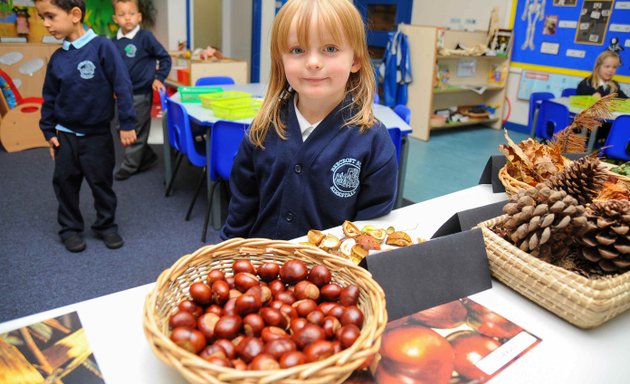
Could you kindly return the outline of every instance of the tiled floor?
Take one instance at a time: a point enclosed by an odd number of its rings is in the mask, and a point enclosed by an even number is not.
[[[489,156],[500,154],[498,146],[506,143],[503,130],[496,130],[485,127],[468,127],[460,129],[450,129],[432,132],[430,141],[422,141],[410,137],[410,141],[407,174],[405,183],[404,198],[413,202],[418,202],[476,185]],[[162,118],[152,119],[152,126],[149,140],[149,144],[162,144]],[[527,135],[522,133],[510,131],[509,136],[516,142],[526,139]]]

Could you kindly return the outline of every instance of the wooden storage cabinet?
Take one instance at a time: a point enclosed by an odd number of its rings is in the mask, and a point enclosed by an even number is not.
[[[172,60],[172,66],[168,79],[171,84],[188,85],[194,85],[197,80],[202,77],[213,76],[228,76],[234,79],[236,84],[245,84],[249,82],[248,65],[246,61],[231,59],[227,58],[220,60],[195,60],[180,58],[179,53],[171,54]],[[187,71],[190,83],[189,84],[178,82],[178,75],[177,71],[182,69]]]
[[[431,130],[483,124],[497,129],[501,129],[506,90],[505,86],[510,55],[504,56],[438,56],[438,35],[442,33],[441,39],[444,48],[455,49],[458,43],[468,47],[486,43],[487,32],[474,32],[445,30],[441,32],[439,27],[408,25],[401,24],[398,28],[408,36],[413,79],[408,89],[408,106],[411,110],[411,136],[423,140],[429,140]],[[494,116],[490,119],[470,119],[466,122],[450,123],[431,123],[431,116],[435,110],[457,106],[479,104],[497,106]],[[435,65],[449,68],[450,78],[448,88],[434,88]],[[458,65],[460,59],[475,59],[475,70],[472,76],[458,77]],[[504,68],[501,84],[489,83],[489,75],[494,65]],[[461,86],[487,87],[481,94]]]
[[[16,62],[7,59],[6,62],[0,62],[0,68],[12,78],[13,82],[19,84],[18,91],[22,97],[41,97],[44,80],[48,63],[51,56],[60,46],[59,44],[29,43],[0,43],[0,56],[5,58],[13,56],[17,53],[21,56],[20,60]],[[41,60],[41,65],[36,71],[23,73],[20,69],[26,63],[33,60]]]

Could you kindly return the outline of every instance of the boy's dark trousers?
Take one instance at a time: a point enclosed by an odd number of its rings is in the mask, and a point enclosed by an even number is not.
[[[136,115],[137,123],[135,127],[137,138],[135,143],[125,148],[125,156],[120,168],[125,170],[132,174],[138,172],[142,166],[148,163],[157,156],[148,145],[148,139],[150,131],[151,121],[152,93],[147,94],[133,95],[134,108]]]
[[[84,177],[92,191],[97,217],[91,228],[96,233],[102,235],[117,232],[117,226],[115,222],[115,212],[117,204],[117,198],[112,188],[113,182],[113,170],[115,162],[114,142],[110,131],[102,134],[79,136],[70,133],[58,132],[57,135],[60,145],[55,151],[55,168],[53,176],[53,185],[59,205],[58,212],[58,221],[61,226],[59,233],[62,240],[83,231],[84,224],[79,205],[80,188]]]

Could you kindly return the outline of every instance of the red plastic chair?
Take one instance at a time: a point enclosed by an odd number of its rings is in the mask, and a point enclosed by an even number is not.
[[[41,117],[41,106],[43,103],[43,98],[39,97],[31,97],[23,98],[15,86],[10,76],[5,72],[0,69],[0,75],[8,84],[15,98],[17,105],[13,108],[0,108],[0,112],[2,112],[2,119],[0,123],[0,141],[7,152],[12,152],[39,147],[49,147],[39,127],[39,121]],[[0,93],[0,99],[4,100],[4,96]],[[0,104],[7,105],[6,102]]]

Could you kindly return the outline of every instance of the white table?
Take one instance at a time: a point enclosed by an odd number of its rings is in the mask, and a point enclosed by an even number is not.
[[[403,202],[403,195],[407,164],[408,152],[408,135],[412,130],[410,126],[389,107],[374,103],[373,108],[375,117],[381,121],[387,128],[398,127],[402,132],[402,141],[400,151],[400,156],[397,195],[395,208],[401,207]],[[210,127],[221,118],[215,116],[212,110],[202,107],[200,103],[188,103],[182,103],[191,119],[201,126]],[[255,98],[264,98],[267,90],[267,84],[259,83],[250,83],[246,84],[219,85],[224,91],[235,90],[249,93]],[[172,176],[172,158],[167,124],[163,124],[165,182],[168,183]],[[213,199],[208,195],[208,201],[212,200],[212,223],[216,229],[220,228],[221,222],[223,201],[220,188],[215,192],[220,195]],[[206,135],[206,153],[210,153],[211,135]],[[234,121],[247,124],[251,124],[253,117]],[[173,101],[181,102],[179,91],[171,96]],[[208,171],[207,181],[209,194],[212,186]],[[208,155],[208,170],[210,165]]]
[[[630,368],[627,358],[630,347],[630,310],[594,330],[583,330],[573,326],[518,294],[502,284],[493,280],[493,288],[469,297],[509,319],[542,339],[541,343],[498,374],[491,382],[508,384],[525,383],[593,383],[620,384],[629,382]],[[77,311],[86,332],[87,337],[107,384],[176,384],[185,382],[177,372],[160,361],[151,350],[142,330],[144,299],[152,289],[153,283],[120,292],[25,317],[0,324],[0,334],[5,332],[69,312]],[[393,211],[388,215],[369,222],[379,226],[393,225],[401,229],[413,229],[414,234],[429,238],[453,213],[506,199],[504,194],[493,194],[490,185],[480,185]]]

